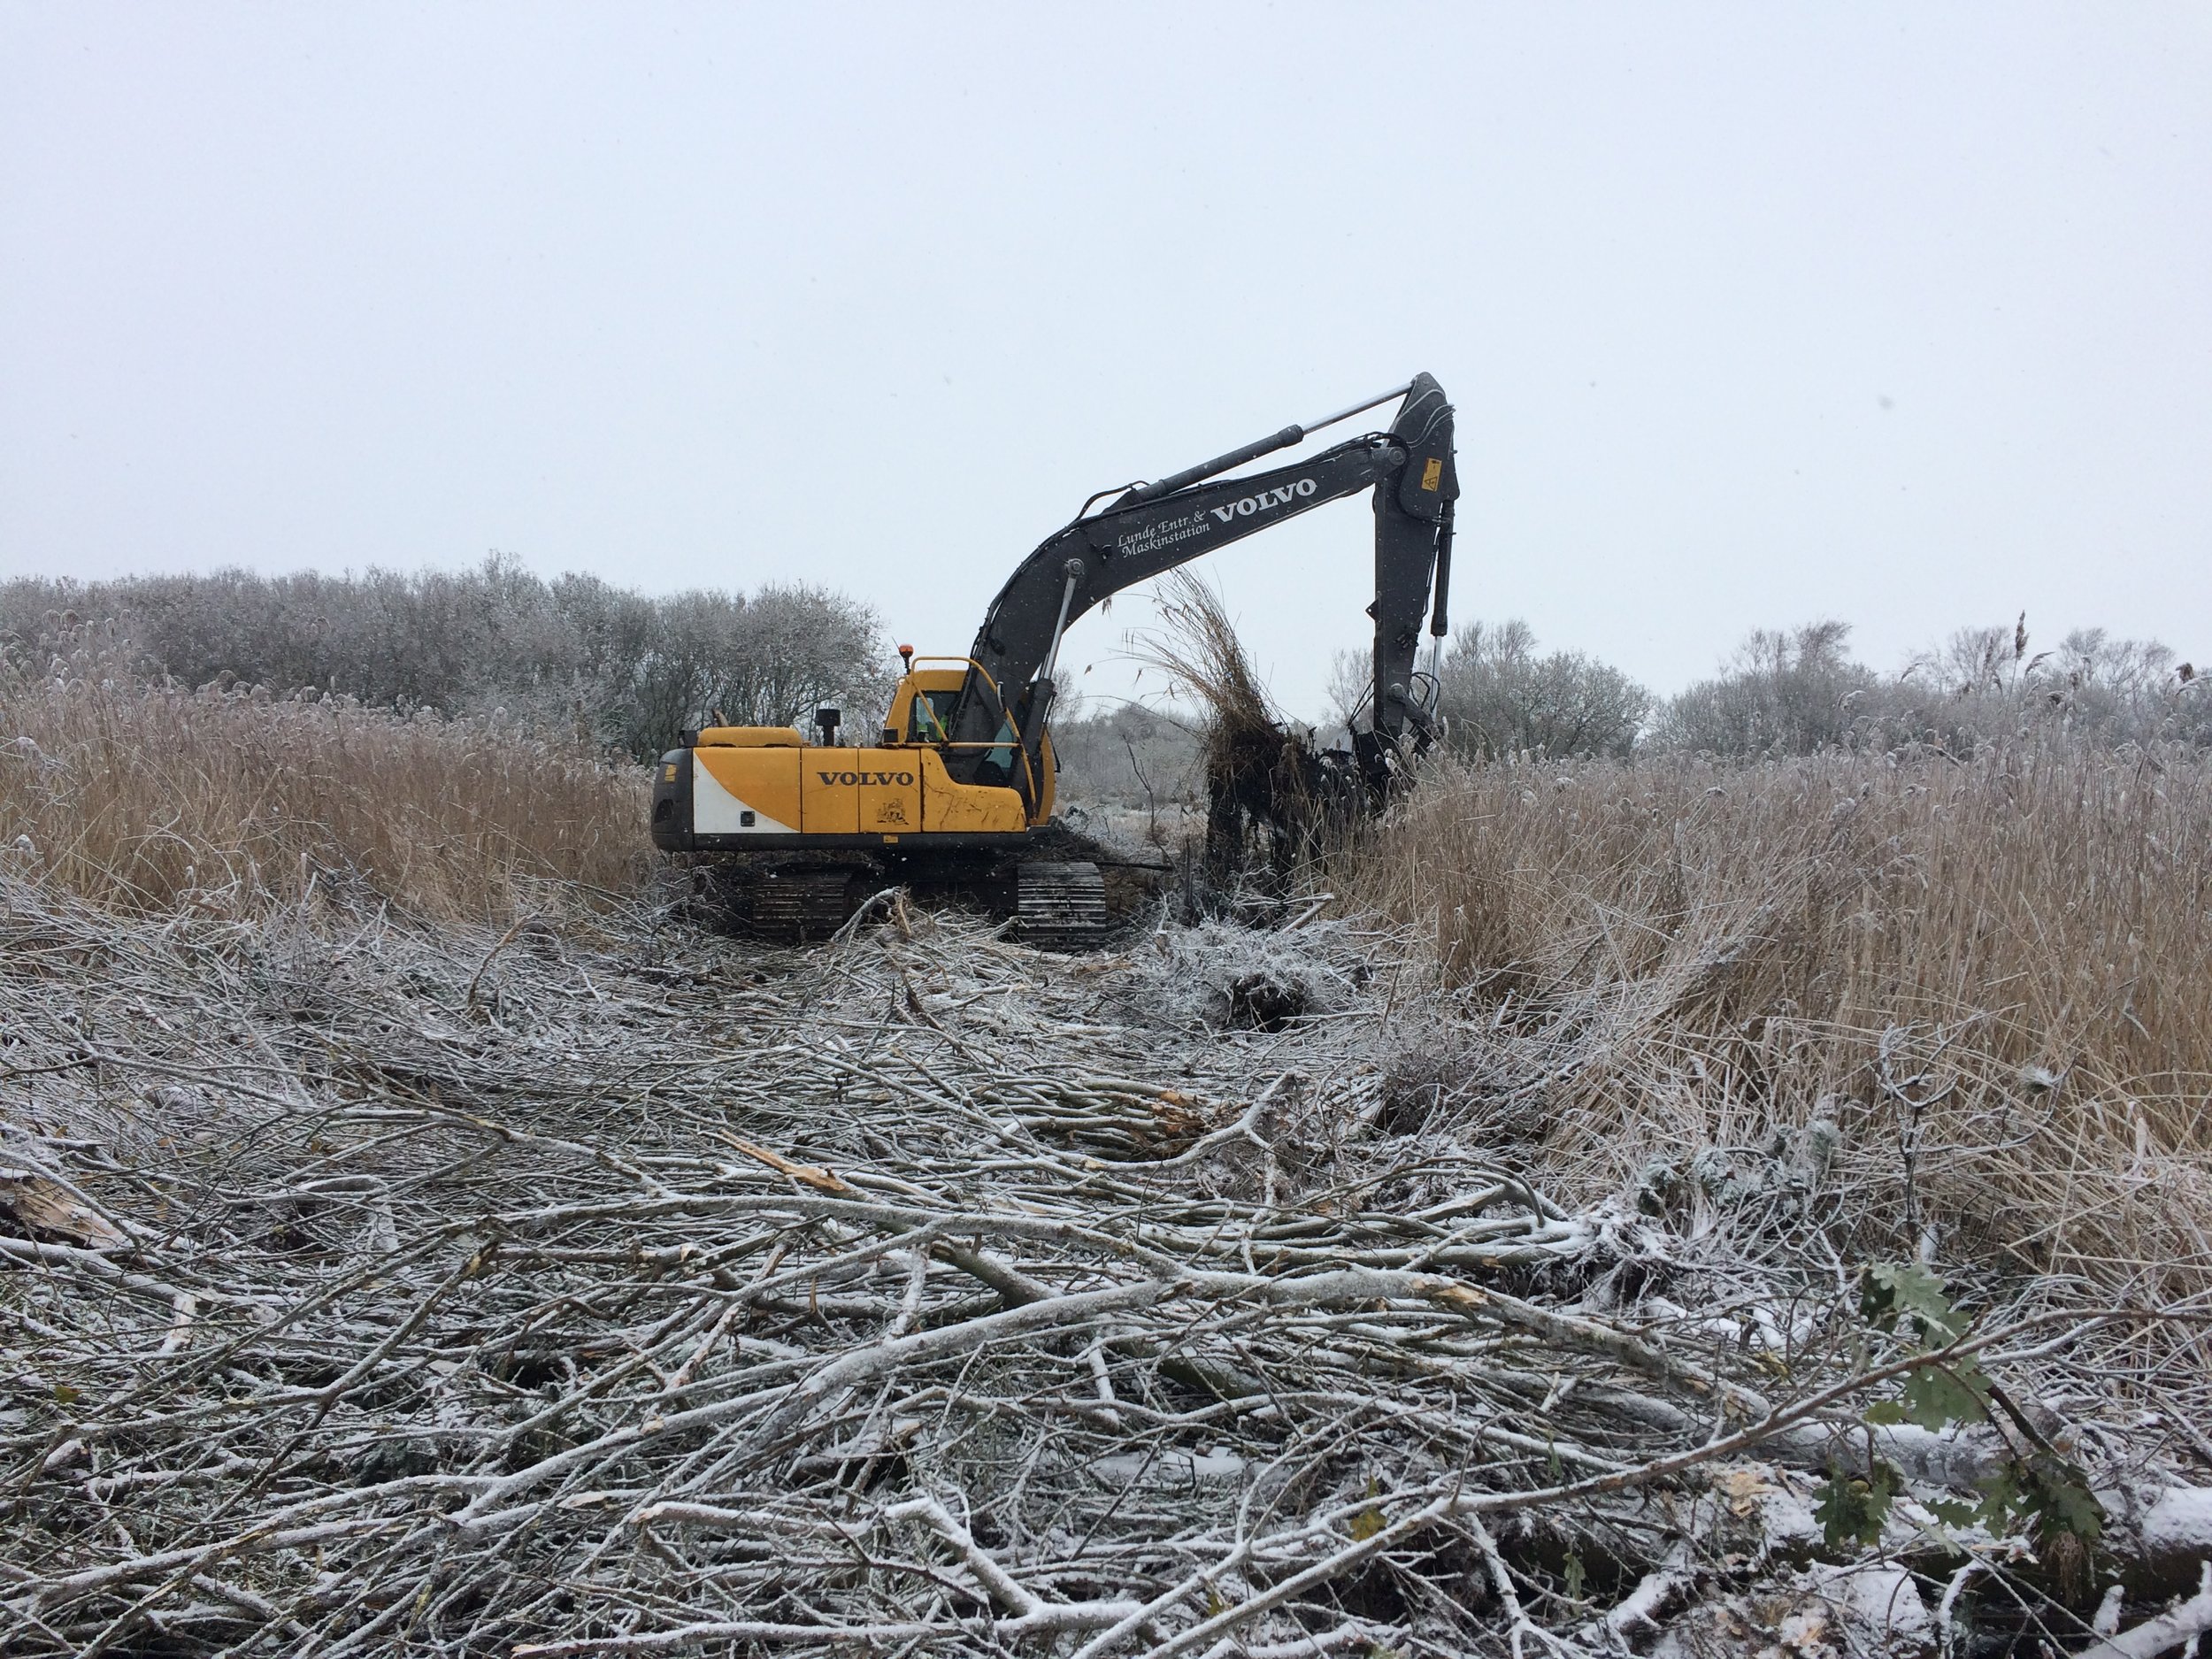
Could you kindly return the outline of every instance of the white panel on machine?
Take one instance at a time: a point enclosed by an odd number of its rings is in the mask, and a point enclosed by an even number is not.
[[[695,764],[693,771],[693,831],[699,834],[796,833],[796,829],[750,807],[730,792],[703,764]]]

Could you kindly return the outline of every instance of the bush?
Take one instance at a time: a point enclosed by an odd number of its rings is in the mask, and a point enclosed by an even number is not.
[[[1079,705],[1064,705],[1064,713],[1052,722],[1053,747],[1063,770],[1058,791],[1064,799],[1087,804],[1145,809],[1193,803],[1202,791],[1202,740],[1186,721],[1133,701],[1103,712],[1087,715]]]
[[[1851,660],[1847,651],[1849,625],[1827,619],[1789,630],[1758,630],[1739,649],[1732,665],[1719,676],[1694,685],[1662,706],[1652,737],[1659,747],[1733,757],[1809,754],[1843,743],[1882,712],[1879,680],[1872,671]]]
[[[1475,760],[1525,753],[1555,757],[1624,756],[1632,750],[1652,699],[1647,692],[1625,674],[1582,653],[1556,652],[1539,657],[1535,636],[1526,623],[1517,618],[1501,624],[1469,623],[1453,634],[1438,668],[1438,705],[1448,749]],[[1371,672],[1368,657],[1345,651],[1338,656],[1333,691],[1339,718],[1348,724],[1370,695]]]

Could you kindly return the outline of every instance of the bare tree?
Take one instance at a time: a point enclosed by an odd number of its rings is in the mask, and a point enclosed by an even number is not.
[[[1651,702],[1648,693],[1622,672],[1582,653],[1559,652],[1539,656],[1536,637],[1526,623],[1517,618],[1499,624],[1469,623],[1456,631],[1440,664],[1439,704],[1451,747],[1480,758],[1525,751],[1556,757],[1628,755]]]
[[[1804,755],[1829,748],[1932,745],[1956,754],[2048,727],[2111,744],[2169,740],[2212,743],[2212,711],[2193,666],[2159,642],[2117,639],[2097,628],[2070,632],[2055,650],[2038,650],[2024,614],[2010,624],[1957,629],[1941,646],[1922,652],[1896,677],[1884,677],[1848,657],[1848,626],[1832,621],[1753,633],[1721,674],[1693,686],[1663,706],[1653,736],[1664,748],[1733,757]]]
[[[1878,687],[1878,677],[1847,655],[1849,624],[1826,618],[1788,630],[1757,630],[1748,637],[1722,674],[1694,685],[1662,707],[1654,735],[1666,748],[1732,756],[1806,754],[1844,743],[1874,710],[1868,701]]]

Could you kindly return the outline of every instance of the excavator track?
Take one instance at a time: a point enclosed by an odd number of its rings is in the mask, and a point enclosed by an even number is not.
[[[814,942],[827,939],[850,916],[851,872],[842,869],[829,870],[789,869],[762,873],[751,888],[751,932],[764,938],[787,943]]]
[[[1110,925],[1103,879],[1098,865],[1089,862],[1031,862],[1017,867],[1017,931],[1025,942],[1041,949],[1073,953],[1096,949],[1103,942]]]

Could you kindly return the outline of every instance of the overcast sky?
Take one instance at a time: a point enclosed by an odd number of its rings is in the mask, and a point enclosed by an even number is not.
[[[1174,469],[1428,369],[1457,403],[1463,488],[1455,612],[1528,618],[1544,644],[1593,651],[1665,691],[1709,670],[1750,627],[1839,616],[1880,665],[1964,624],[2027,617],[2039,638],[2092,623],[2212,656],[2212,7],[1228,5],[31,5],[0,0],[0,573],[465,565],[493,549],[657,590],[807,579],[869,599],[899,640],[959,652],[1006,572],[1095,488]],[[1207,561],[1282,702],[1317,710],[1333,649],[1361,642],[1370,579],[1368,515],[1345,503]],[[1071,636],[1093,688],[1127,683],[1114,658],[1146,608],[1125,601]]]

